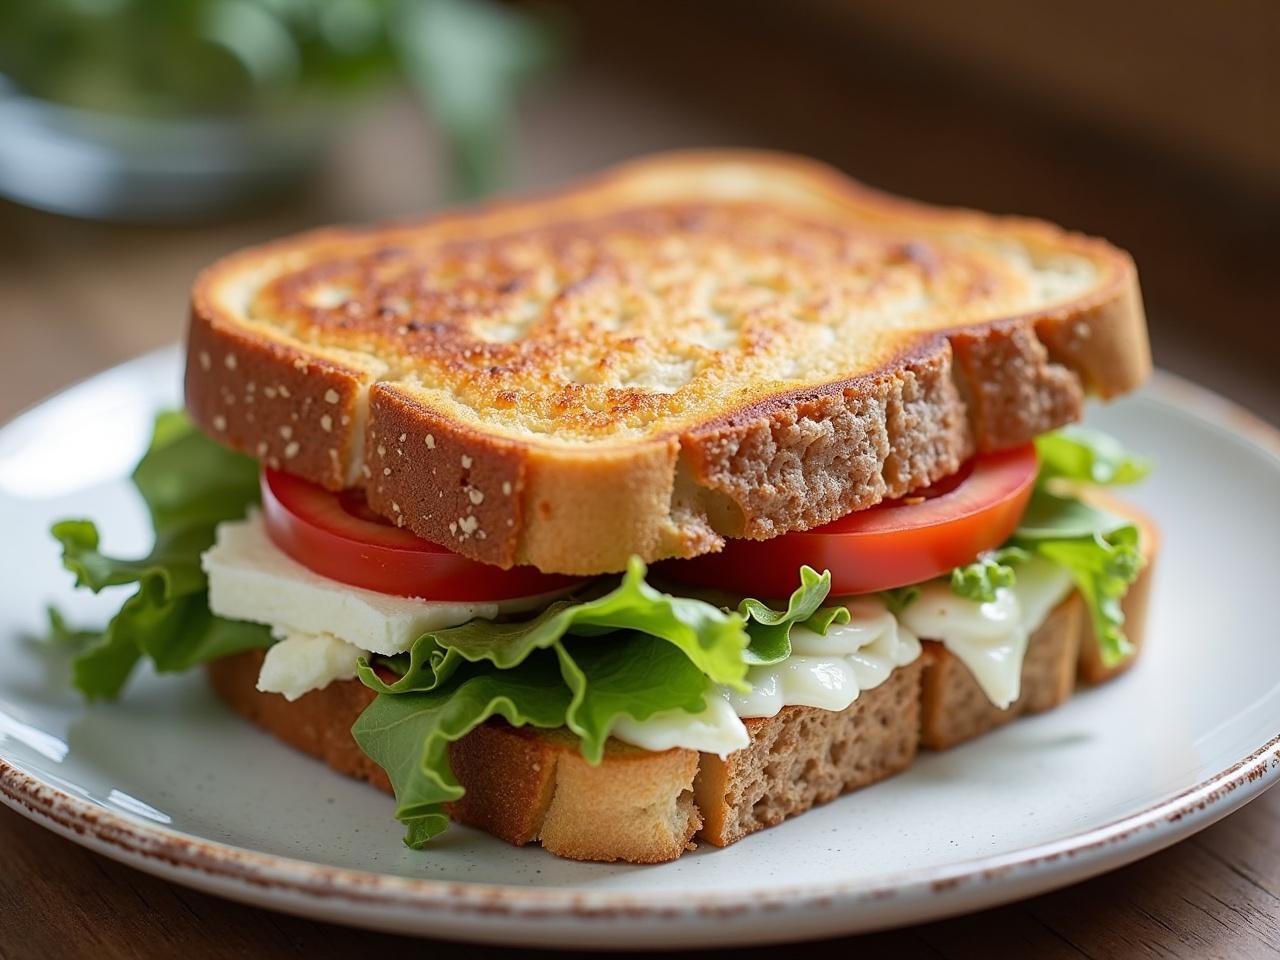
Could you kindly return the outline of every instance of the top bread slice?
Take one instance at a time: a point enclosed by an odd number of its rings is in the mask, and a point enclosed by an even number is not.
[[[811,161],[765,152],[667,154],[632,163],[561,194],[399,225],[321,230],[234,254],[201,273],[193,292],[186,386],[188,408],[200,427],[233,448],[332,489],[363,485],[372,508],[421,536],[485,563],[588,575],[620,570],[632,553],[648,560],[713,552],[729,537],[767,538],[816,526],[949,476],[973,452],[1011,447],[1079,417],[1086,392],[1110,398],[1140,384],[1151,362],[1138,286],[1131,258],[1106,243],[1035,221],[932,208],[879,194]]]

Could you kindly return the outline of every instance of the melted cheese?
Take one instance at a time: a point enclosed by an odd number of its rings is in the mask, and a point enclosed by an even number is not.
[[[905,608],[899,616],[906,627],[919,636],[938,641],[966,665],[992,703],[1004,710],[1019,697],[1022,665],[1029,637],[1044,622],[1049,612],[1073,589],[1070,573],[1040,558],[1032,558],[1016,566],[1016,584],[1012,587],[998,589],[994,601],[981,603],[956,596],[945,579],[922,584],[920,597]]]
[[[803,628],[792,629],[792,656],[777,665],[750,668],[747,679],[753,688],[746,694],[723,687],[710,696],[707,709],[697,714],[669,710],[641,722],[629,720],[613,729],[614,737],[647,749],[662,750],[677,746],[725,755],[750,743],[742,718],[775,716],[785,706],[803,705],[836,711],[846,709],[862,691],[882,684],[896,668],[913,662],[922,652],[918,636],[939,641],[968,667],[991,702],[1006,709],[1019,695],[1022,664],[1029,638],[1073,587],[1069,573],[1045,560],[1033,558],[1018,565],[1016,585],[998,590],[995,601],[981,604],[955,595],[945,579],[922,584],[920,597],[895,618],[878,598],[862,597],[849,600],[850,624],[832,626],[824,637]],[[715,702],[720,698],[732,708],[728,712]]]
[[[640,722],[624,715],[616,721],[610,735],[621,741],[653,751],[661,751],[677,747],[718,754],[723,757],[750,745],[750,738],[746,728],[731,704],[716,690],[707,696],[705,709],[698,714],[679,710],[662,711]]]
[[[920,643],[910,630],[904,629],[878,598],[856,598],[846,604],[852,618],[848,624],[833,624],[824,636],[798,626],[791,631],[792,656],[775,665],[751,667],[747,674],[750,692],[724,691],[739,717],[774,717],[784,706],[810,706],[837,712],[850,706],[862,689],[870,689],[884,682],[896,667],[911,663],[921,654]]]
[[[752,689],[744,693],[722,686],[708,695],[706,709],[696,714],[678,710],[661,712],[641,722],[626,718],[615,724],[611,734],[619,740],[654,751],[679,747],[726,755],[749,745],[750,739],[742,718],[774,716],[786,706],[811,706],[834,711],[846,709],[864,689],[870,689],[884,682],[896,667],[913,662],[922,652],[918,638],[901,626],[878,598],[859,598],[847,602],[851,617],[849,624],[833,624],[824,636],[798,626],[791,631],[792,655],[778,664],[751,667],[746,678]]]

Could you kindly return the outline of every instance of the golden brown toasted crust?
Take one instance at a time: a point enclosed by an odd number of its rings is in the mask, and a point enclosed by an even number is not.
[[[496,720],[480,727],[450,747],[450,766],[468,793],[448,808],[452,819],[475,826],[517,845],[537,841],[550,852],[569,859],[653,863],[672,860],[692,846],[692,838],[702,822],[691,795],[699,755],[689,750],[646,751],[612,740],[607,743],[605,759],[595,767],[581,756],[577,738],[568,731],[515,728]]]
[[[632,553],[649,560],[713,551],[729,536],[764,538],[817,525],[948,476],[972,451],[1009,447],[1078,417],[1085,391],[1107,397],[1130,390],[1146,376],[1150,362],[1136,275],[1129,257],[1105,243],[1031,221],[930,208],[877,194],[816,163],[784,156],[743,152],[660,156],[634,163],[554,198],[491,207],[408,226],[321,231],[236,254],[205,271],[194,287],[186,383],[188,408],[202,428],[228,445],[333,489],[363,485],[374,509],[420,535],[484,562],[574,573],[618,571]]]

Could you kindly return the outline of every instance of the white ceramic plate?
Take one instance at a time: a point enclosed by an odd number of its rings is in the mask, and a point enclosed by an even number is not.
[[[121,703],[86,706],[67,687],[65,661],[37,644],[45,601],[55,600],[82,622],[98,621],[118,599],[74,597],[46,530],[51,519],[70,514],[98,518],[106,547],[119,552],[146,549],[146,518],[124,476],[146,443],[151,413],[177,398],[178,354],[169,350],[117,368],[53,398],[0,431],[0,798],[39,823],[104,854],[172,880],[253,904],[361,926],[467,940],[564,947],[721,946],[841,934],[929,919],[1025,897],[1120,866],[1200,830],[1258,794],[1280,776],[1280,654],[1273,599],[1280,558],[1280,441],[1271,429],[1210,394],[1164,376],[1136,398],[1093,411],[1092,420],[1155,459],[1156,473],[1132,496],[1160,520],[1166,534],[1145,658],[1132,673],[1040,717],[1023,720],[963,748],[922,758],[905,774],[721,850],[707,847],[665,866],[643,867],[571,863],[455,826],[427,853],[404,849],[387,797],[288,750],[218,705],[199,677],[138,677]]]

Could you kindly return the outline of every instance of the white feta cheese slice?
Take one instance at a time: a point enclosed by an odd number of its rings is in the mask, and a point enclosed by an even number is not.
[[[478,617],[491,619],[502,612],[532,609],[547,605],[548,594],[499,602],[459,602],[406,598],[354,587],[323,577],[290,558],[269,539],[260,516],[255,513],[244,520],[220,524],[215,544],[202,556],[202,566],[208,577],[210,607],[217,616],[265,624],[295,633],[332,635],[363,650],[386,655],[404,652],[425,632],[457,625]]]

